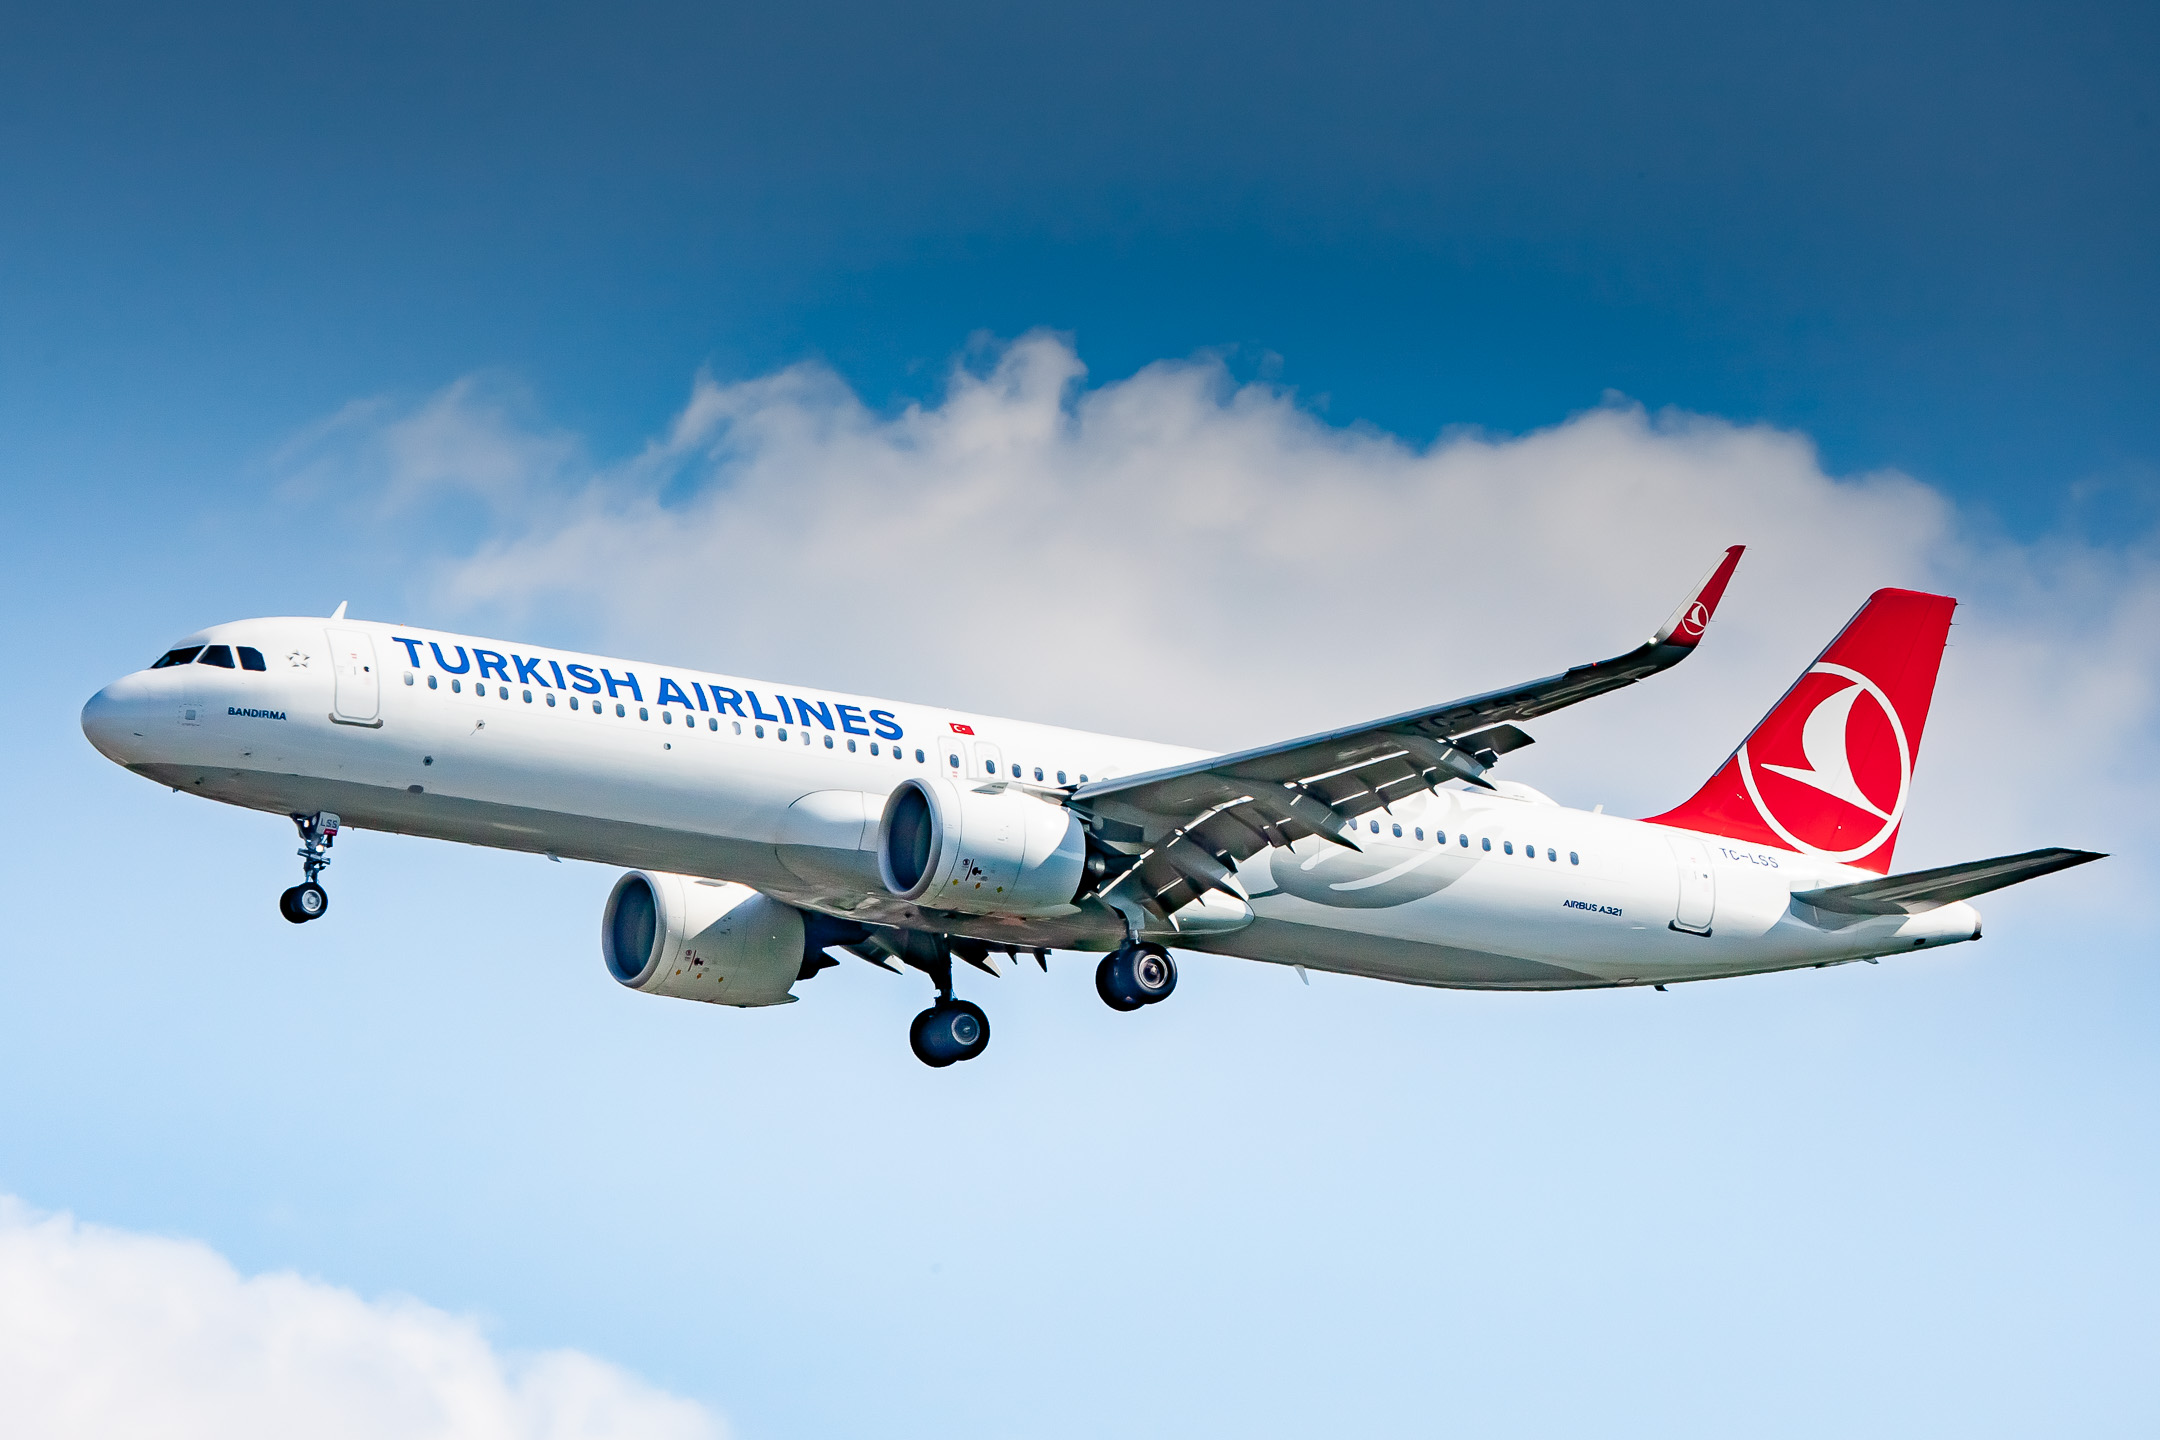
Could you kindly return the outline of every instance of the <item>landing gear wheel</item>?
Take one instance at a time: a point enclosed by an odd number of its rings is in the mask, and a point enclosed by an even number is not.
[[[300,924],[319,918],[326,912],[328,904],[326,891],[317,883],[310,881],[286,890],[279,899],[280,911],[289,922]]]
[[[1099,996],[1114,1010],[1129,1012],[1165,999],[1174,991],[1177,980],[1176,965],[1166,951],[1153,944],[1125,945],[1101,962],[1095,975]]]
[[[976,1057],[986,1048],[989,1037],[989,1024],[984,1011],[968,1001],[951,1000],[941,1002],[915,1016],[910,1028],[910,1044],[917,1058],[934,1069]]]
[[[1131,995],[1117,984],[1116,970],[1119,956],[1113,955],[1104,958],[1098,965],[1095,980],[1099,996],[1113,1010],[1128,1012],[1142,1008],[1147,1002],[1143,999]]]

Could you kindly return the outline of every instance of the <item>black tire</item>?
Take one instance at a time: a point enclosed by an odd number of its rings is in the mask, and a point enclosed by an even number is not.
[[[1128,978],[1119,972],[1122,951],[1105,958],[1098,966],[1095,977],[1098,994],[1105,1004],[1116,1011],[1129,1012],[1142,1008],[1148,1001],[1132,992]]]
[[[937,1018],[937,1009],[933,1007],[919,1013],[911,1023],[909,1034],[910,1045],[913,1052],[922,1063],[933,1068],[942,1068],[953,1063],[956,1057],[944,1055],[940,1052],[932,1049],[926,1042],[927,1027]]]
[[[910,1044],[918,1059],[935,1069],[977,1057],[987,1046],[991,1029],[986,1014],[971,1002],[955,1000],[938,1004],[918,1014],[910,1026]]]
[[[308,917],[300,913],[294,904],[296,893],[299,887],[295,886],[284,891],[279,898],[279,912],[289,923],[300,924],[305,923]]]

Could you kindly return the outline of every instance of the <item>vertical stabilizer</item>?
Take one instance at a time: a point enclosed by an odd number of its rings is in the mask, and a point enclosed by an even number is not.
[[[1887,874],[1906,805],[1955,600],[1897,588],[1877,591],[1709,781],[1688,801],[1651,822],[1805,853]]]

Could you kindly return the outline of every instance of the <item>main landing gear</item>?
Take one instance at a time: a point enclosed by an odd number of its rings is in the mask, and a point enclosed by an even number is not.
[[[910,1044],[918,1059],[936,1069],[978,1056],[988,1044],[989,1026],[985,1012],[970,1002],[942,997],[937,1004],[917,1015],[910,1026]]]
[[[933,1006],[919,1013],[910,1025],[910,1045],[919,1061],[936,1069],[977,1057],[987,1046],[991,1029],[983,1009],[969,1002],[954,998],[950,943],[936,943],[932,954],[907,956],[907,963],[928,973],[937,987],[938,999]]]
[[[1177,984],[1176,966],[1169,953],[1157,944],[1129,942],[1099,963],[1096,973],[1096,987],[1103,1001],[1114,1010],[1130,1012],[1168,998]]]
[[[327,893],[317,879],[330,862],[327,852],[334,842],[341,822],[338,816],[327,811],[309,815],[296,814],[292,816],[302,842],[298,854],[303,861],[304,882],[284,891],[279,900],[280,913],[290,922],[300,924],[320,918],[328,909]]]

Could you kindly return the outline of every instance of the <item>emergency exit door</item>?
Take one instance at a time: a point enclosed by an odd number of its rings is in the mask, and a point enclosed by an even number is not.
[[[1711,932],[1715,908],[1715,877],[1707,847],[1700,839],[1687,836],[1673,836],[1668,839],[1676,861],[1678,880],[1675,916],[1670,926],[1675,930],[1708,936]]]

